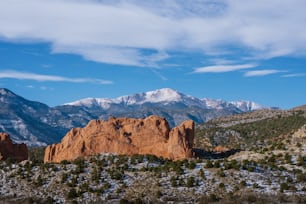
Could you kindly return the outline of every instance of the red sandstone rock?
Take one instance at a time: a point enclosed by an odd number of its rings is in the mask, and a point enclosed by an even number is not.
[[[69,131],[59,144],[49,145],[45,151],[44,162],[59,162],[63,160],[73,160],[77,158],[102,153],[112,153],[129,155],[138,154],[150,154],[174,160],[189,158],[193,156],[193,151],[192,151],[194,135],[194,121],[186,121],[179,126],[174,128],[171,130],[167,121],[163,118],[156,116],[151,116],[144,119],[122,118],[111,118],[107,121],[97,120],[91,120],[85,128],[75,128]]]
[[[5,159],[11,158],[14,160],[19,162],[28,159],[28,150],[26,145],[22,143],[23,144],[13,144],[12,140],[11,140],[9,135],[5,133],[0,133],[0,160],[7,160]]]
[[[219,146],[215,147],[213,151],[218,152],[224,152],[229,151],[229,149],[225,147],[218,145]]]

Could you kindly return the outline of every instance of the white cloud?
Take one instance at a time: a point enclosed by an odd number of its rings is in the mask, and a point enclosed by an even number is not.
[[[156,59],[154,56],[171,51],[179,51],[183,52],[196,51],[212,55],[220,52],[228,55],[240,53],[230,49],[231,45],[241,48],[246,48],[244,55],[254,56],[265,59],[280,56],[296,55],[300,53],[306,53],[306,28],[303,24],[306,20],[306,1],[296,0],[255,0],[251,1],[221,0],[212,1],[208,0],[186,1],[164,0],[157,1],[149,0],[145,1],[133,0],[54,0],[50,1],[42,0],[0,0],[0,39],[9,41],[24,40],[44,42],[50,43],[54,52],[61,53],[71,53],[80,55],[87,59],[99,62],[135,66],[156,66],[164,60],[171,56]]]
[[[302,77],[306,76],[306,74],[304,73],[296,73],[294,74],[290,74],[282,75],[282,77],[287,77],[285,78],[294,77]]]
[[[252,64],[243,64],[239,65],[216,65],[203,67],[197,68],[192,72],[195,73],[217,73],[228,72],[240,70],[245,69],[253,68],[257,66],[258,65]]]
[[[70,78],[59,76],[50,75],[34,74],[36,73],[21,72],[12,70],[8,70],[6,71],[0,71],[0,78],[6,78],[22,80],[30,80],[44,82],[42,81],[57,82],[62,82],[81,83],[88,83],[107,84],[112,84],[112,81],[106,80],[97,79],[87,78]]]
[[[283,72],[285,71],[283,71],[271,69],[269,70],[257,70],[249,71],[244,74],[244,76],[249,77],[260,76],[264,76],[278,73]]]
[[[30,88],[31,89],[36,88],[32,85],[27,85],[26,88]]]

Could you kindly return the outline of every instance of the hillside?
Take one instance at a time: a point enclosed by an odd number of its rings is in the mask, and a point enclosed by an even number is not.
[[[220,118],[211,120],[206,123],[198,125],[196,129],[196,146],[199,148],[209,149],[209,147],[220,145],[230,148],[243,149],[249,149],[268,146],[272,144],[279,144],[288,140],[290,141],[294,132],[301,128],[306,122],[305,109],[301,108],[296,108],[287,111],[281,110],[261,110]]]

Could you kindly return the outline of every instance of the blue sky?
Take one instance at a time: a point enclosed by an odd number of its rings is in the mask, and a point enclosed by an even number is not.
[[[306,104],[305,88],[306,84],[306,12],[306,1],[296,0],[247,0],[243,1],[231,0],[195,0],[191,1],[177,0],[149,0],[143,1],[129,0],[0,0],[0,87],[5,87],[28,99],[40,101],[53,106],[88,97],[103,97],[110,98],[168,87],[199,98],[209,98],[229,100],[251,100],[264,105],[285,108]]]

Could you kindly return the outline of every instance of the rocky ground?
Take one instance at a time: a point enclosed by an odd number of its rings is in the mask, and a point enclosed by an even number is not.
[[[108,154],[93,156],[86,159],[78,159],[72,162],[63,161],[59,164],[45,164],[38,161],[25,161],[20,163],[2,162],[0,166],[0,199],[2,203],[215,203],[235,203],[239,202],[250,203],[306,203],[306,146],[302,144],[293,144],[257,150],[236,153],[228,158],[218,159],[195,159],[180,161],[173,161],[161,159],[154,156],[144,156],[136,155],[132,157]]]

